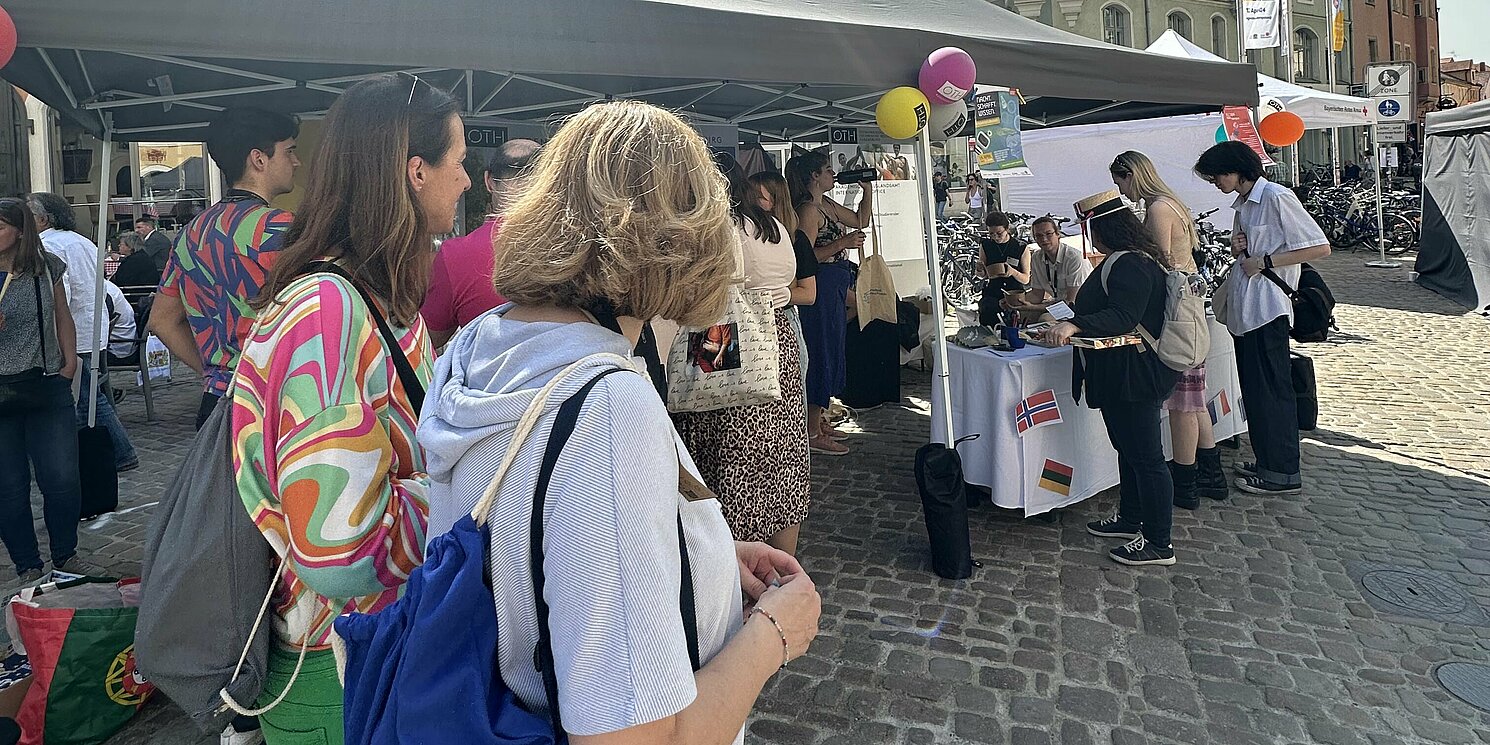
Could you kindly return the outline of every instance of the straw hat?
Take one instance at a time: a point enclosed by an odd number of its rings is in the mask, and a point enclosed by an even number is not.
[[[1094,218],[1109,215],[1128,208],[1119,191],[1115,190],[1109,190],[1085,198],[1075,203],[1074,208],[1078,221],[1084,223]]]

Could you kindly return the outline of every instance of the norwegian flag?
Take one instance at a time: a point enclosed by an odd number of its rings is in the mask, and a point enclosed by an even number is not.
[[[1054,390],[1048,389],[1035,393],[1016,406],[1016,424],[1019,434],[1023,436],[1027,431],[1043,426],[1063,422]]]

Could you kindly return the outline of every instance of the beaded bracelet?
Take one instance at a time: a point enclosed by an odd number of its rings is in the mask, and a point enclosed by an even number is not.
[[[790,658],[788,641],[784,629],[774,617],[772,614],[759,607],[756,607],[751,610],[752,615],[758,613],[767,619],[775,628],[780,636],[783,647],[783,661],[779,669],[785,669]]]

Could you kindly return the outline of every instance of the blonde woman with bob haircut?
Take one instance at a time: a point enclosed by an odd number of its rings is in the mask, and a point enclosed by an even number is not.
[[[626,364],[646,319],[659,317],[695,327],[719,321],[735,274],[734,243],[738,237],[724,183],[703,140],[680,117],[644,103],[628,101],[593,105],[565,123],[532,163],[529,190],[510,207],[496,242],[495,287],[510,303],[481,315],[455,335],[440,360],[418,435],[431,463],[431,534],[446,531],[475,508],[516,440],[515,457],[488,511],[491,590],[500,630],[498,660],[501,675],[528,709],[555,721],[575,745],[742,742],[744,724],[765,682],[786,662],[804,653],[816,633],[821,601],[812,582],[792,557],[760,543],[738,543],[673,428],[664,404],[646,376]],[[539,471],[549,475],[542,499],[542,572],[547,646],[540,643],[539,607],[530,552]],[[582,402],[555,459],[542,466],[559,410],[570,400]],[[534,659],[544,651],[552,662],[548,684]],[[528,411],[548,384],[555,384],[545,404]],[[519,440],[518,424],[527,412],[532,432]],[[685,607],[694,608],[694,623],[685,623]]]
[[[1173,454],[1170,466],[1173,473],[1175,506],[1187,509],[1198,509],[1200,496],[1224,500],[1228,492],[1207,407],[1205,367],[1204,363],[1183,373],[1171,396],[1163,404],[1168,412]],[[1117,156],[1108,169],[1113,181],[1127,200],[1145,203],[1144,224],[1172,267],[1194,273],[1197,269],[1193,253],[1197,243],[1196,229],[1188,207],[1162,179],[1148,156],[1135,151],[1127,151]]]

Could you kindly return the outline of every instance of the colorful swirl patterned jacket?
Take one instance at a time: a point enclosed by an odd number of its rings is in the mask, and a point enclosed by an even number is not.
[[[350,611],[373,612],[397,600],[412,570],[422,563],[428,511],[424,458],[414,436],[419,412],[413,410],[367,307],[353,286],[340,277],[320,272],[293,281],[259,315],[244,346],[233,384],[234,462],[240,494],[255,522],[285,562],[274,601],[274,627],[281,642],[325,649],[335,616]],[[431,378],[432,354],[423,321],[417,319],[410,329],[393,328],[403,351],[422,383]]]

